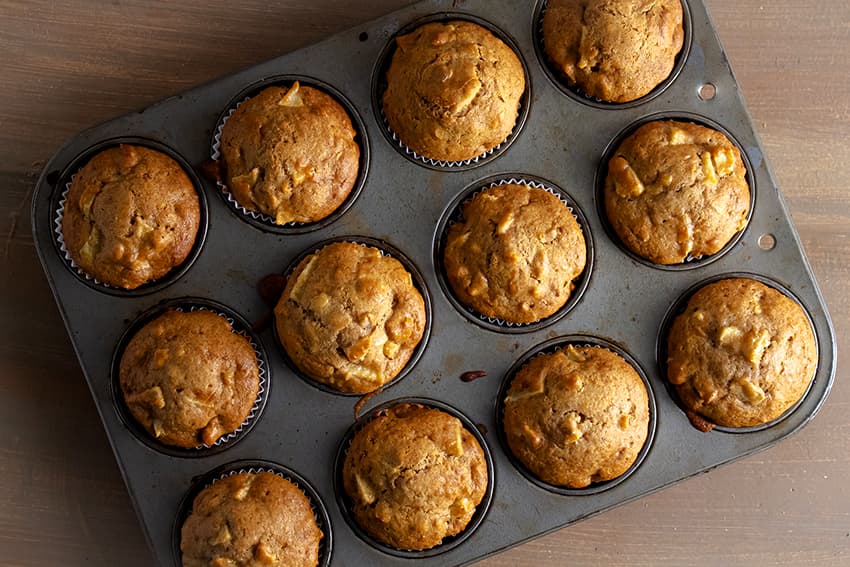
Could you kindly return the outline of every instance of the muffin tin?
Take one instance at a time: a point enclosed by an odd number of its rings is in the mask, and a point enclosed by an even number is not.
[[[334,485],[335,457],[354,418],[354,398],[325,392],[298,378],[287,365],[270,325],[255,325],[258,346],[268,354],[266,406],[241,439],[219,451],[177,455],[143,442],[127,427],[113,398],[111,367],[124,333],[141,314],[179,298],[205,298],[258,323],[271,312],[254,288],[265,275],[282,273],[297,255],[331,238],[356,236],[388,242],[402,250],[422,276],[431,300],[430,339],[409,374],[366,402],[367,408],[400,398],[425,398],[454,407],[478,427],[493,459],[492,502],[481,523],[459,543],[415,562],[427,565],[466,564],[767,447],[797,431],[817,413],[831,388],[835,367],[835,342],[829,315],[706,9],[701,0],[686,1],[686,41],[678,74],[651,97],[625,105],[590,104],[567,93],[542,60],[537,26],[543,3],[478,0],[427,0],[300,50],[221,79],[79,134],[56,153],[39,178],[33,199],[32,222],[38,252],[153,553],[161,566],[180,566],[172,535],[186,509],[181,504],[197,482],[247,461],[268,461],[304,478],[327,511],[328,542],[333,541],[330,565],[405,565],[412,559],[379,550],[359,537],[345,520]],[[91,150],[124,140],[165,148],[185,165],[199,166],[209,158],[217,124],[234,99],[263,80],[296,75],[339,92],[357,123],[361,148],[369,147],[361,192],[333,222],[305,230],[281,231],[250,221],[230,206],[214,183],[197,181],[208,196],[196,257],[167,279],[133,292],[121,292],[81,278],[61,254],[54,229],[62,191]],[[778,283],[804,306],[814,326],[820,358],[816,376],[804,400],[783,419],[758,430],[700,432],[693,428],[666,388],[656,355],[666,315],[696,283],[743,271]],[[498,394],[509,369],[527,352],[544,347],[553,339],[578,335],[595,339],[629,355],[647,375],[654,398],[654,436],[640,464],[623,480],[587,494],[554,493],[531,482],[513,464],[498,439]],[[593,268],[582,296],[560,320],[520,333],[473,323],[453,305],[440,281],[434,254],[441,233],[437,228],[464,189],[496,177],[537,177],[563,189],[584,213],[586,233],[592,234]],[[679,270],[667,270],[632,259],[606,231],[597,206],[596,180],[605,170],[604,154],[621,133],[658,112],[719,125],[731,134],[747,158],[755,203],[748,226],[726,252]],[[525,111],[509,143],[492,156],[458,168],[427,164],[403,155],[383,125],[373,92],[394,34],[421,19],[449,19],[455,17],[484,21],[510,39],[525,61],[529,82]],[[487,373],[474,381],[460,379],[471,370]],[[700,96],[713,88],[715,97]]]

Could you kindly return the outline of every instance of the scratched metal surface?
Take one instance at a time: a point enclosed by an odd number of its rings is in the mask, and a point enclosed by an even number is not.
[[[408,376],[369,403],[369,407],[394,398],[417,396],[448,403],[485,428],[495,467],[493,502],[483,523],[461,546],[419,562],[432,565],[462,565],[774,444],[805,425],[822,405],[834,377],[835,345],[828,314],[726,58],[702,1],[688,0],[692,34],[690,52],[679,75],[663,93],[648,102],[617,109],[592,107],[564,94],[545,73],[533,44],[534,4],[487,0],[428,0],[333,37],[78,134],[51,159],[37,185],[31,213],[37,249],[150,544],[161,566],[179,565],[172,549],[172,530],[180,502],[196,477],[234,460],[259,459],[279,463],[302,475],[316,488],[329,513],[335,542],[331,565],[399,565],[409,561],[377,551],[356,537],[342,517],[333,492],[333,462],[341,439],[352,421],[353,398],[325,393],[305,383],[287,368],[270,328],[259,335],[269,355],[271,389],[264,412],[244,440],[222,452],[198,458],[171,457],[140,442],[123,425],[111,399],[110,363],[120,335],[134,318],[159,302],[182,297],[200,297],[222,302],[253,322],[268,312],[254,287],[265,274],[280,272],[304,249],[333,236],[362,235],[385,240],[409,257],[423,275],[431,296],[433,313],[431,336],[420,360]],[[281,235],[260,231],[232,213],[211,183],[203,182],[209,204],[208,235],[197,260],[180,280],[146,295],[115,296],[90,288],[68,270],[54,247],[52,206],[57,175],[87,148],[112,137],[137,136],[166,144],[193,165],[208,158],[213,128],[231,97],[259,79],[282,74],[307,75],[334,86],[349,99],[365,123],[372,162],[361,195],[338,221],[309,234]],[[656,363],[656,339],[665,314],[678,297],[701,280],[732,272],[747,272],[770,278],[790,290],[808,310],[816,330],[821,360],[813,386],[801,405],[788,418],[765,430],[747,433],[697,433],[669,396]],[[657,408],[657,430],[645,460],[629,478],[609,490],[582,496],[556,495],[529,482],[507,459],[495,429],[496,396],[505,372],[524,352],[557,335],[589,334],[618,344],[639,362],[652,384]],[[436,228],[450,201],[470,184],[496,174],[524,174],[544,178],[566,190],[585,214],[594,244],[594,270],[585,294],[568,315],[549,327],[522,334],[503,334],[474,325],[451,305],[438,282],[433,257]],[[721,125],[741,144],[752,166],[756,201],[749,227],[735,246],[719,260],[688,270],[664,271],[636,261],[619,249],[604,229],[596,207],[594,181],[604,151],[616,134],[637,120],[656,112],[697,114]],[[394,33],[416,19],[450,10],[484,18],[514,39],[527,65],[532,85],[528,120],[508,150],[480,167],[458,171],[436,171],[406,160],[383,136],[372,107],[371,79],[378,57]],[[457,379],[465,370],[485,370],[489,376],[467,384]],[[717,97],[703,102],[696,93],[706,81],[716,85]],[[762,234],[774,234],[776,247],[766,252],[756,244]]]

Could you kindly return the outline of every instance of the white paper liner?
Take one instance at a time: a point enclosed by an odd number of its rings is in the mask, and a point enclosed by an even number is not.
[[[500,151],[505,144],[517,134],[518,122],[522,112],[523,104],[521,103],[517,113],[517,116],[514,127],[508,135],[501,143],[479,155],[469,159],[460,161],[449,161],[433,159],[419,154],[404,144],[397,134],[393,131],[382,108],[381,115],[384,127],[398,147],[405,155],[409,156],[415,160],[431,166],[449,169],[457,167],[467,167],[487,158]]]
[[[247,339],[250,345],[254,351],[258,367],[259,387],[255,402],[248,414],[239,427],[233,431],[220,437],[211,445],[202,444],[194,447],[190,450],[203,450],[221,446],[235,439],[244,429],[249,424],[256,418],[266,390],[267,378],[267,374],[266,363],[262,355],[259,347],[248,332],[243,330],[239,330],[235,329],[236,321],[226,313],[204,306],[195,305],[189,308],[189,312],[202,311],[208,311],[224,318],[231,327],[232,332]],[[178,306],[174,306],[173,309],[179,312],[185,312],[185,308]]]
[[[54,233],[63,259],[73,270],[87,281],[91,282],[96,285],[111,289],[119,289],[115,287],[100,281],[80,268],[72,258],[67,248],[64,238],[63,229],[64,209],[67,201],[67,197],[74,179],[77,174],[75,173],[67,183],[60,197],[58,209],[54,213]]]
[[[494,187],[512,184],[521,185],[544,190],[553,195],[568,209],[577,223],[584,237],[585,228],[573,208],[559,191],[552,188],[543,183],[537,181],[511,177],[497,180],[490,183],[473,192],[457,206],[452,216],[461,214],[464,205],[479,195],[483,191]],[[466,311],[482,321],[502,327],[513,328],[523,328],[535,325],[555,315],[567,306],[572,298],[572,293],[563,306],[550,316],[526,323],[519,323],[506,321],[499,318],[489,317],[478,312],[459,301]],[[450,227],[457,223],[457,220],[451,220],[445,225],[444,234],[448,232]]]

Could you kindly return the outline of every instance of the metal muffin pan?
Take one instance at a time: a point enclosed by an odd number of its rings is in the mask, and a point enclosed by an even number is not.
[[[297,471],[313,486],[327,509],[333,538],[332,566],[405,565],[412,560],[381,552],[359,539],[334,503],[334,458],[353,419],[354,398],[326,393],[299,379],[285,363],[270,325],[257,334],[268,356],[270,388],[263,413],[240,442],[215,454],[186,458],[169,455],[140,441],[125,425],[113,403],[111,361],[123,333],[139,315],[165,301],[187,297],[213,300],[255,322],[270,312],[254,288],[266,274],[280,274],[299,253],[329,238],[358,235],[389,242],[401,249],[423,276],[432,302],[431,336],[421,358],[405,378],[366,403],[370,407],[398,398],[415,397],[450,403],[480,428],[494,460],[493,500],[484,520],[464,542],[437,556],[415,559],[425,565],[466,564],[767,447],[800,429],[817,413],[831,388],[835,367],[835,339],[829,315],[703,2],[688,0],[689,50],[679,74],[661,93],[641,104],[598,107],[568,96],[545,69],[534,40],[540,4],[487,0],[427,0],[307,47],[80,133],[54,155],[38,181],[33,200],[32,221],[38,252],[153,553],[161,566],[180,565],[171,540],[183,499],[198,478],[232,461],[268,460]],[[304,234],[279,234],[256,228],[235,214],[221,197],[208,196],[208,231],[197,258],[182,276],[164,286],[118,295],[85,283],[69,268],[55,246],[53,205],[67,169],[81,156],[105,140],[129,136],[167,146],[189,164],[198,165],[208,159],[216,123],[233,98],[259,81],[285,74],[312,78],[340,91],[363,121],[370,148],[369,170],[361,192],[348,211],[331,224]],[[744,271],[778,282],[801,302],[813,322],[820,356],[816,377],[806,397],[793,412],[769,428],[744,433],[700,432],[693,428],[666,389],[656,361],[657,340],[667,311],[694,285],[717,275]],[[604,491],[579,496],[552,493],[531,482],[512,465],[497,437],[496,399],[507,370],[526,352],[557,336],[584,335],[599,338],[628,352],[646,372],[654,393],[657,417],[654,439],[641,464],[624,480]],[[472,323],[451,304],[440,284],[433,256],[438,223],[454,199],[466,188],[495,175],[540,177],[564,189],[584,212],[593,241],[593,271],[581,299],[561,320],[521,335],[499,332]],[[597,211],[595,180],[604,153],[620,131],[647,116],[661,112],[701,117],[730,131],[748,158],[757,194],[749,225],[733,248],[715,260],[684,270],[665,270],[633,260],[607,233]],[[513,40],[527,64],[531,88],[527,120],[506,150],[474,167],[438,171],[405,158],[382,134],[372,100],[372,78],[393,34],[419,18],[445,15],[448,11],[486,20]],[[459,378],[465,371],[484,371],[488,375],[467,383]],[[717,90],[714,99],[702,100],[699,90],[709,82]],[[761,236],[770,234],[776,243],[767,251],[758,246]],[[214,183],[203,181],[206,193],[219,192]]]

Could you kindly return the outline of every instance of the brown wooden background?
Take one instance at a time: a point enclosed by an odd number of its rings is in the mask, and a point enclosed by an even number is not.
[[[0,566],[147,566],[152,562],[93,404],[35,254],[29,222],[29,197],[41,167],[62,142],[82,129],[218,77],[313,42],[407,4],[406,0],[255,0],[156,2],[144,0],[80,1],[0,0],[0,255],[0,515]],[[846,364],[840,359],[833,393],[817,419],[797,436],[772,449],[482,562],[489,566],[618,565],[850,565],[850,386]],[[839,0],[707,0],[835,321],[839,355],[848,353],[850,330],[848,239],[850,212],[850,4]]]

